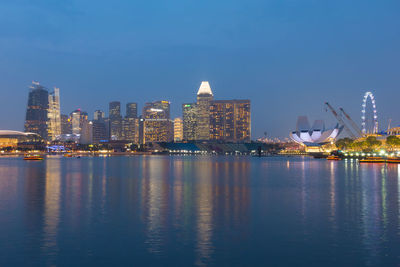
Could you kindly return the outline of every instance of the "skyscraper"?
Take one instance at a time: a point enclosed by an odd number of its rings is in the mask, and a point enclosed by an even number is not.
[[[88,122],[88,116],[87,112],[82,111],[79,109],[77,109],[70,114],[70,119],[72,127],[72,134],[76,135],[80,135],[82,131],[82,125]]]
[[[100,110],[96,110],[94,113],[94,120],[103,120],[105,119],[105,115],[104,111]]]
[[[92,142],[96,144],[100,143],[101,141],[105,141],[109,139],[109,135],[108,130],[109,130],[108,123],[109,125],[108,119],[105,118],[105,116],[104,112],[100,110],[96,110],[94,113],[94,119],[92,122]]]
[[[120,140],[122,137],[122,118],[121,113],[120,102],[118,101],[114,101],[109,103],[109,113],[110,127],[110,131],[111,139],[116,140]]]
[[[139,120],[137,116],[137,103],[131,102],[126,104],[126,115],[124,119],[122,121],[122,139],[124,140],[131,141],[136,144],[139,143]]]
[[[143,108],[143,112],[142,113],[144,118],[153,119],[158,118],[158,117],[166,119],[170,119],[170,103],[169,101],[161,100],[163,101],[147,102]]]
[[[122,120],[122,139],[128,141],[130,141],[136,144],[140,143],[139,142],[139,120],[140,119],[136,118],[127,117]]]
[[[59,88],[55,87],[53,92],[49,94],[49,98],[48,121],[48,139],[51,140],[55,140],[57,136],[61,135],[61,122],[60,105],[60,101]]]
[[[104,121],[97,120],[93,120],[92,123],[92,142],[96,144],[101,143],[99,142],[104,141],[108,140],[107,129],[106,125]]]
[[[81,122],[83,123],[82,124],[80,138],[79,140],[80,144],[92,144],[93,142],[93,131],[92,133],[93,128],[93,124],[91,121],[85,120]]]
[[[211,140],[218,140],[232,142],[249,142],[251,137],[251,123],[250,100],[215,100],[210,102],[210,136]]]
[[[183,123],[181,118],[175,118],[174,121],[174,142],[179,142],[183,140]]]
[[[43,139],[48,140],[48,120],[49,98],[49,94],[47,89],[42,86],[37,82],[32,82],[32,83],[28,97],[28,101],[26,114],[25,127],[25,132],[31,132],[39,134]]]
[[[127,103],[126,106],[126,118],[137,118],[137,103],[131,102],[132,103]]]
[[[170,119],[170,103],[167,101],[158,101],[154,102],[147,103],[143,109],[143,119],[142,123],[143,131],[141,143],[162,142],[169,142],[173,140],[173,123]]]
[[[70,119],[68,115],[62,114],[60,115],[61,119],[61,134],[71,134],[72,132],[72,124]]]
[[[200,86],[197,95],[197,115],[196,140],[210,140],[210,103],[213,99],[213,94],[210,86],[207,81],[203,81]]]
[[[72,130],[72,134],[79,135],[81,132],[80,116],[81,111],[79,109],[74,111],[70,114],[70,118]]]
[[[191,141],[196,140],[196,136],[197,122],[196,118],[197,118],[197,107],[195,103],[186,103],[182,105],[183,123],[183,140],[187,141]]]

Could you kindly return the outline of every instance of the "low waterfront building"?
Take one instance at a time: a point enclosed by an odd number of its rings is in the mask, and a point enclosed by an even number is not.
[[[10,130],[0,130],[0,149],[8,149],[12,150],[21,149],[21,150],[28,149],[44,149],[46,143],[44,139],[40,135],[36,133],[23,132]]]

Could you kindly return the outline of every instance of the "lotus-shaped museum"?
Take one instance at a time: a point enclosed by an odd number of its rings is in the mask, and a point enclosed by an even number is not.
[[[324,121],[320,120],[316,120],[311,128],[307,116],[299,116],[297,122],[296,131],[290,132],[290,138],[294,141],[298,143],[303,144],[307,146],[319,146],[328,143],[332,141],[339,135],[343,128],[343,126],[340,128],[338,124],[334,127],[330,129],[325,129]]]

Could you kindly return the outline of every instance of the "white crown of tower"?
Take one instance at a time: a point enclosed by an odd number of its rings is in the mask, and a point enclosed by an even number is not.
[[[204,94],[214,95],[213,94],[211,88],[208,81],[202,81],[202,82],[197,93],[197,95]]]

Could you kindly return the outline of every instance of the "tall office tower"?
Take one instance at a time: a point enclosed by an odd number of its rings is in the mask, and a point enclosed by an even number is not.
[[[155,102],[147,103],[143,109],[143,122],[142,120],[143,126],[142,143],[161,142],[169,142],[173,140],[173,123],[170,119],[170,103],[167,101],[157,101]]]
[[[79,143],[82,144],[92,144],[93,142],[93,131],[92,133],[93,128],[93,124],[91,121],[85,120],[83,121],[82,122],[81,133]]]
[[[249,142],[251,137],[251,121],[250,100],[215,100],[211,101],[210,110],[210,136],[211,140],[218,140],[232,142]]]
[[[73,134],[77,135],[81,133],[81,127],[80,120],[81,112],[79,109],[74,111],[70,114],[71,127],[72,129],[72,134]]]
[[[210,103],[213,99],[213,94],[210,87],[209,83],[207,81],[203,81],[200,86],[197,95],[197,121],[196,136],[196,140],[210,140]]]
[[[109,103],[109,110],[110,130],[110,136],[112,140],[120,140],[122,137],[122,119],[120,109],[120,102],[118,101],[114,101]]]
[[[97,144],[101,142],[101,141],[105,141],[108,140],[107,129],[105,122],[100,120],[93,120],[92,123],[92,142],[95,144]]]
[[[29,93],[27,107],[25,125],[25,132],[31,132],[36,133],[46,140],[48,139],[48,117],[49,99],[49,95],[48,90],[37,82],[32,82]]]
[[[94,120],[104,120],[105,118],[105,113],[101,110],[96,110],[94,113]]]
[[[127,117],[122,120],[122,139],[125,140],[130,141],[136,144],[140,143],[139,142],[139,120],[140,119],[136,118]]]
[[[87,122],[88,122],[88,116],[87,112],[84,112],[79,109],[77,109],[70,114],[70,119],[72,127],[72,134],[78,135],[81,134],[83,124]]]
[[[103,141],[109,140],[109,122],[107,118],[105,118],[105,114],[104,112],[100,110],[96,110],[94,113],[94,119],[92,122],[92,143],[97,144]]]
[[[174,142],[179,142],[183,140],[183,122],[181,118],[175,118],[174,121]]]
[[[132,103],[127,103],[126,106],[126,118],[137,118],[137,103],[130,102]]]
[[[59,88],[55,87],[53,92],[49,94],[49,99],[48,120],[48,139],[51,140],[55,140],[57,136],[61,135],[61,122],[60,105],[60,101]]]
[[[183,123],[183,140],[187,141],[191,141],[196,140],[196,136],[197,122],[196,117],[197,119],[197,105],[194,103],[186,103],[182,105]]]
[[[72,124],[70,119],[68,115],[62,114],[60,115],[61,121],[61,134],[71,134],[72,132]]]
[[[170,103],[171,102],[162,100],[163,101],[147,102],[143,108],[143,112],[142,113],[144,118],[153,119],[157,118],[170,119]]]

